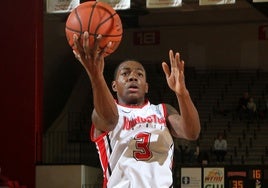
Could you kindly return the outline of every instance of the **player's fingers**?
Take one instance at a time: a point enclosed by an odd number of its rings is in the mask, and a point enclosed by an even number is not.
[[[184,63],[181,59],[180,57],[180,53],[177,52],[175,55],[175,58],[176,64],[179,69],[179,71],[184,71]]]
[[[81,47],[78,40],[78,37],[75,33],[73,36],[74,48],[78,50],[79,52],[81,49]]]
[[[82,59],[81,58],[80,54],[78,53],[74,50],[73,51],[73,52],[75,56],[75,58],[81,62]]]
[[[89,34],[86,30],[86,32],[84,32],[83,37],[83,49],[85,54],[88,55],[89,53]]]
[[[162,68],[165,74],[165,75],[167,79],[170,75],[170,71],[169,67],[166,62],[162,62]]]
[[[169,56],[171,68],[172,69],[176,67],[174,55],[173,50],[170,50],[169,52]]]
[[[96,53],[100,53],[101,50],[99,46],[101,38],[102,38],[102,35],[100,34],[98,34],[95,38],[93,50],[93,54],[96,55],[98,54]]]
[[[102,51],[101,49],[100,55],[102,55],[106,54],[107,51],[111,48],[113,43],[111,41],[109,42],[108,43]]]
[[[179,66],[179,70],[182,72],[184,72],[184,69],[185,65],[184,67],[185,64],[183,60],[180,60]]]

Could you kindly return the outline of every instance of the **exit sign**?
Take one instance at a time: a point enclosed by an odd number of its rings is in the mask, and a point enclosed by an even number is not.
[[[260,25],[259,28],[259,37],[258,35],[259,40],[268,40],[268,25]]]
[[[153,31],[142,31],[134,32],[133,41],[134,45],[156,45],[160,43],[160,31],[155,31],[155,30]]]

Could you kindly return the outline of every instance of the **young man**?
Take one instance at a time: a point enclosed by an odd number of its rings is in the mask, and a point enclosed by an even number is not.
[[[90,79],[93,93],[94,109],[92,115],[92,120],[91,139],[96,143],[104,175],[104,180],[103,187],[116,188],[125,188],[172,187],[172,167],[174,146],[172,136],[185,139],[194,140],[198,138],[200,130],[200,123],[198,113],[190,97],[184,81],[184,63],[180,58],[179,52],[174,55],[172,50],[169,51],[171,70],[165,61],[161,64],[165,73],[168,86],[175,92],[180,107],[179,112],[169,104],[163,104],[153,105],[144,97],[148,90],[148,84],[146,81],[146,72],[140,62],[130,60],[122,62],[116,70],[114,81],[112,83],[112,89],[118,97],[115,100],[106,83],[103,73],[105,63],[103,55],[107,49],[111,46],[110,42],[105,49],[99,49],[98,43],[102,38],[98,35],[94,49],[89,49],[88,44],[88,33],[84,32],[83,47],[79,45],[76,34],[74,35],[75,47],[74,54],[84,67]]]
[[[217,163],[223,163],[225,159],[225,157],[227,153],[227,141],[224,137],[222,133],[220,133],[216,136],[218,137],[214,140],[214,152],[216,156]]]

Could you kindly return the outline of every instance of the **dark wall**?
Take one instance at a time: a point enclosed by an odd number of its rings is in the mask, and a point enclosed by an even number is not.
[[[36,0],[18,1],[2,1],[0,14],[1,32],[0,38],[1,44],[0,83],[1,90],[0,95],[1,107],[0,138],[0,166],[2,170],[2,174],[13,180],[18,180],[20,184],[25,185],[29,188],[34,188],[35,180],[35,164],[40,155],[39,141],[41,133],[41,129],[42,89],[42,19],[43,12],[42,8],[43,4],[41,0]]]

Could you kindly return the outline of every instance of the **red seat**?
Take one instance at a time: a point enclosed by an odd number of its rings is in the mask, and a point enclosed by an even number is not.
[[[19,183],[20,182],[16,181],[9,180],[8,183],[9,188],[21,188]]]
[[[14,188],[20,188],[19,182],[17,181],[13,181],[14,185]]]
[[[9,180],[7,183],[9,187],[10,188],[15,188],[14,183],[12,180]]]

